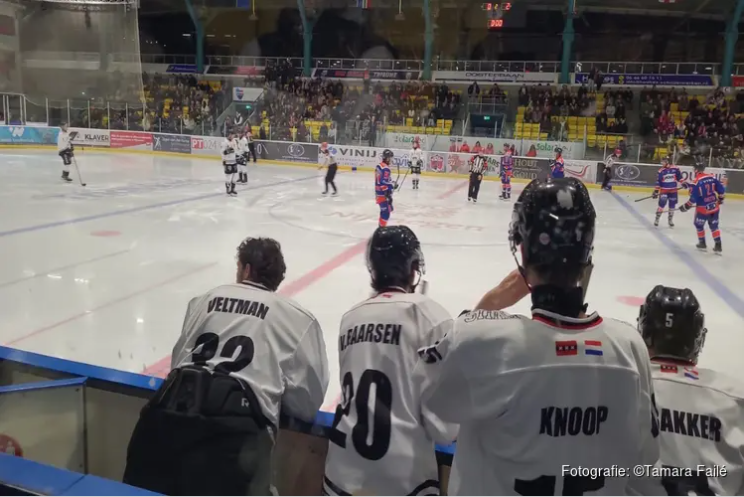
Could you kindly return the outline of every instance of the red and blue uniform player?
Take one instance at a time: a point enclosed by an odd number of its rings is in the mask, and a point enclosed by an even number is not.
[[[375,188],[376,202],[380,209],[379,226],[382,227],[386,226],[393,211],[393,192],[397,187],[391,176],[390,164],[394,155],[391,150],[387,149],[382,152],[382,162],[376,166],[375,175]]]
[[[662,168],[659,169],[655,188],[652,197],[659,200],[655,219],[654,226],[658,226],[662,214],[668,202],[669,209],[668,212],[668,221],[669,227],[674,227],[673,219],[675,210],[678,202],[678,190],[682,187],[687,187],[686,181],[684,182],[681,170],[676,166],[672,164],[669,157],[662,158]]]
[[[507,200],[511,198],[511,179],[513,175],[513,167],[514,161],[512,149],[509,144],[504,144],[504,153],[500,163],[500,175],[502,187],[502,194],[500,198],[503,200]]]
[[[565,177],[565,167],[564,160],[562,156],[562,148],[556,148],[555,150],[556,156],[550,167],[551,177],[556,179]]]
[[[720,254],[722,250],[721,236],[719,228],[719,218],[720,206],[724,203],[725,189],[722,183],[714,176],[704,172],[705,165],[699,162],[695,167],[696,173],[694,181],[691,185],[689,201],[680,207],[680,212],[686,212],[694,205],[696,209],[694,223],[697,230],[698,240],[697,249],[706,250],[705,223],[709,225],[715,243],[714,252]]]

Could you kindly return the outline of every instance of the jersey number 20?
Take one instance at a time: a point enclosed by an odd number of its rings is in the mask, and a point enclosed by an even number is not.
[[[353,403],[356,412],[357,422],[351,433],[352,442],[357,453],[364,458],[370,460],[378,460],[384,457],[390,447],[391,430],[392,385],[388,377],[378,370],[366,369],[361,376],[355,394],[353,376],[351,372],[345,373],[342,384],[343,401],[337,408],[328,440],[342,448],[346,448],[347,434],[337,428],[343,417],[349,415]],[[372,410],[372,420],[369,419],[370,410],[369,405],[371,390],[373,383],[375,387],[375,395],[374,406]],[[367,442],[372,430],[371,444]]]

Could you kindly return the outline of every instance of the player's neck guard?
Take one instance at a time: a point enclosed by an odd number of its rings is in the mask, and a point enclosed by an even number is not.
[[[548,284],[531,287],[532,309],[540,309],[568,317],[577,318],[586,311],[587,307],[584,303],[584,291],[582,287],[564,288]]]

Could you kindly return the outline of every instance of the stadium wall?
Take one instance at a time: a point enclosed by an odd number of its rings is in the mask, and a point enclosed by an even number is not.
[[[79,149],[100,152],[120,152],[178,156],[194,156],[205,159],[220,160],[221,137],[183,135],[134,131],[72,128],[73,142]],[[317,167],[320,161],[318,144],[311,143],[256,140],[256,151],[261,162],[279,165]],[[31,126],[0,126],[0,148],[26,148],[55,149],[59,128]],[[650,191],[655,185],[659,164],[621,162],[615,164],[613,186],[616,190],[636,192]],[[473,154],[431,150],[424,152],[424,175],[435,177],[468,177],[468,161]],[[379,163],[382,148],[344,145],[329,145],[331,153],[336,158],[341,170],[370,171]],[[551,162],[550,158],[516,156],[514,167],[514,180],[523,182],[547,177]],[[602,162],[570,159],[565,161],[567,176],[578,178],[591,188],[598,188],[602,181]],[[717,176],[727,186],[727,197],[744,199],[744,170],[736,169],[707,168],[706,171]],[[405,174],[412,149],[390,147],[395,154],[392,167]],[[500,155],[491,155],[486,180],[498,180]],[[679,166],[686,179],[692,177],[693,169],[689,166]],[[550,142],[550,145],[570,146],[559,142]]]

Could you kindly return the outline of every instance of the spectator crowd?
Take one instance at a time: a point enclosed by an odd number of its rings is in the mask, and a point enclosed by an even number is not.
[[[705,95],[691,95],[684,89],[661,90],[653,87],[641,93],[640,115],[641,121],[640,132],[647,142],[668,147],[669,151],[673,152],[675,148],[684,155],[708,157],[712,156],[721,159],[736,159],[737,165],[744,154],[744,120],[736,116],[744,110],[744,94],[740,92],[734,99],[730,99],[722,89],[718,88]]]

